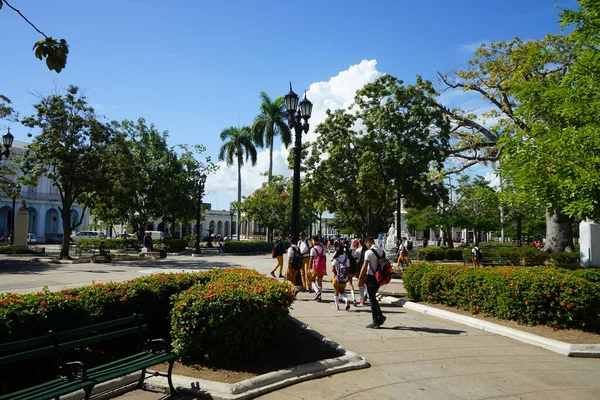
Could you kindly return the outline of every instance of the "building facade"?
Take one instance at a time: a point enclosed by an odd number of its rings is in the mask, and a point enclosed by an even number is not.
[[[19,195],[15,196],[14,200],[15,208],[19,208],[24,199],[28,213],[27,232],[35,235],[38,243],[46,243],[46,238],[53,237],[64,233],[59,210],[61,203],[60,195],[57,189],[47,177],[39,177],[37,185],[33,186],[23,185]],[[0,234],[8,236],[11,232],[13,213],[13,197],[7,195],[3,192],[0,196]],[[14,140],[10,158],[17,158],[22,156],[27,143]],[[82,215],[82,211],[80,205],[74,205],[71,211],[71,219],[79,221]],[[89,213],[85,212],[81,226],[85,226],[89,224]]]

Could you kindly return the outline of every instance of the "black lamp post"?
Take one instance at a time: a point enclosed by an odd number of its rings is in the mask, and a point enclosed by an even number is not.
[[[313,104],[306,98],[306,91],[303,100],[298,103],[298,95],[293,92],[291,82],[290,83],[290,91],[285,97],[285,104],[288,115],[288,127],[295,132],[293,189],[292,206],[291,235],[298,235],[300,219],[300,162],[302,146],[302,132],[307,133],[309,128],[308,120],[311,116]]]
[[[16,197],[18,197],[21,191],[21,186],[20,184],[16,184],[13,188],[12,193],[12,211],[11,232],[11,245],[14,245],[14,238],[15,222],[16,212],[15,214],[16,201]]]
[[[3,142],[3,144],[5,148],[5,150],[1,151],[0,154],[0,159],[3,155],[7,158],[8,158],[10,154],[10,149],[12,146],[14,140],[14,136],[10,133],[10,127],[7,132],[7,133],[2,136]]]
[[[233,222],[234,210],[232,207],[230,210],[230,238],[233,239]]]
[[[197,208],[196,231],[195,254],[201,254],[200,245],[201,235],[200,228],[201,215],[202,199],[203,194],[207,177],[206,174],[198,174],[196,177],[198,184],[199,191],[198,192],[198,204]]]

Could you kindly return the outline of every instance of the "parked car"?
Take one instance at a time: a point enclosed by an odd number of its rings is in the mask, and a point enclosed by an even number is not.
[[[70,237],[72,241],[77,242],[81,240],[83,238],[98,238],[103,237],[105,236],[103,232],[99,231],[80,231],[75,235],[71,235],[71,237]]]
[[[50,244],[61,244],[63,239],[63,234],[54,233],[50,233],[45,235],[45,243]]]
[[[37,244],[37,239],[36,235],[32,233],[28,233],[27,236],[27,244],[33,244],[33,245]]]

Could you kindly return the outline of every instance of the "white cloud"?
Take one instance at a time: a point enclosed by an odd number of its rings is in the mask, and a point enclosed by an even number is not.
[[[474,53],[481,45],[490,42],[486,40],[482,40],[480,41],[473,42],[459,45],[459,49],[461,52],[470,53]]]
[[[336,109],[349,107],[353,103],[355,92],[366,84],[373,81],[383,74],[377,70],[377,60],[363,60],[359,64],[353,65],[326,81],[312,83],[307,91],[307,97],[313,104],[313,114],[309,121],[310,127],[308,134],[304,134],[302,140],[310,142],[315,140],[317,136],[313,129],[325,119],[327,109]],[[237,166],[228,167],[220,161],[220,170],[215,174],[210,176],[206,184],[207,191],[204,201],[212,203],[213,209],[227,209],[231,201],[237,200]],[[267,177],[262,175],[269,168],[269,150],[265,149],[258,152],[257,165],[253,166],[247,164],[242,167],[242,196],[246,196],[266,182]],[[291,177],[292,173],[287,166],[287,160],[288,154],[292,147],[287,150],[282,144],[279,149],[274,149],[273,158],[273,173]],[[296,93],[304,93],[299,88],[295,88]]]
[[[490,182],[491,186],[495,188],[499,188],[500,186],[500,178],[496,173],[492,171],[489,171],[484,174],[484,179]]]

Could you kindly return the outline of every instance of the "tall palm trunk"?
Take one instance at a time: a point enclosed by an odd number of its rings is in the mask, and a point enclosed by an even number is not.
[[[237,239],[239,242],[240,238],[240,226],[241,228],[240,219],[240,212],[239,205],[241,202],[241,172],[242,156],[240,153],[238,156],[238,195],[237,199],[238,203],[237,216]]]
[[[272,178],[273,164],[273,157],[274,141],[271,137],[270,150],[269,156],[270,154],[269,163],[268,182],[271,182]]]

